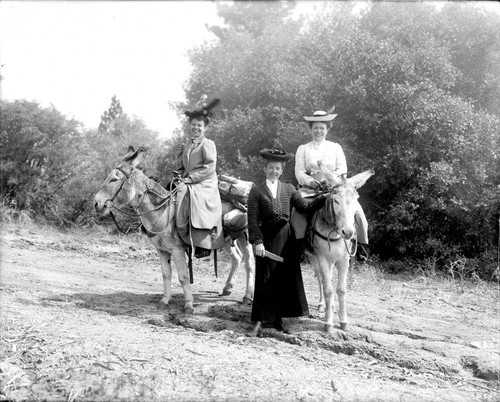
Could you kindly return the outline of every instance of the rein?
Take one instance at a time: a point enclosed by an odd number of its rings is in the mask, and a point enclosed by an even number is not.
[[[357,249],[357,240],[356,233],[354,233],[352,237],[349,239],[344,239],[344,244],[346,248],[347,252],[350,257],[354,257],[356,255]],[[328,241],[329,251],[331,251],[331,242],[335,242],[339,240],[343,239],[342,236],[338,235],[334,238],[330,238],[330,234],[333,232],[336,232],[336,229],[331,230],[326,237],[325,235],[324,235],[320,233],[313,227],[312,226],[311,230],[313,234],[326,241]],[[349,247],[348,245],[348,241],[352,241],[353,239],[355,244],[354,251],[351,252]]]
[[[151,210],[147,211],[143,213],[139,213],[138,210],[143,201],[144,197],[142,198],[141,202],[137,207],[133,207],[135,213],[131,213],[119,208],[114,206],[113,202],[116,197],[122,189],[125,182],[130,179],[130,174],[128,173],[120,167],[116,167],[127,179],[122,181],[121,185],[111,199],[105,202],[111,201],[111,208],[121,213],[129,216],[138,217],[140,221],[140,225],[137,226],[136,229],[142,225],[148,236],[157,235],[164,233],[166,229],[159,231],[154,231],[156,225],[151,229],[148,230],[141,217],[148,214],[159,210],[169,203],[174,195],[178,192],[177,188],[173,189],[166,197],[162,197],[161,195],[147,187],[144,195],[151,193],[163,198],[163,201],[157,206]],[[124,234],[128,234],[128,231],[126,232],[120,227],[113,213],[110,210],[110,214],[115,224],[120,232]],[[169,208],[166,208],[164,212],[158,220],[157,222],[161,221],[167,212],[169,212]],[[167,219],[167,226],[170,219]]]

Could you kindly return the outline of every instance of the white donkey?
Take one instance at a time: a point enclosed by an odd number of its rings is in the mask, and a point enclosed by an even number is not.
[[[317,266],[320,289],[320,304],[323,293],[326,302],[325,315],[325,332],[333,333],[333,307],[334,295],[332,281],[334,268],[337,267],[337,283],[336,292],[338,297],[340,326],[342,330],[348,330],[348,320],[346,304],[347,280],[350,258],[354,257],[355,251],[351,252],[351,242],[356,239],[355,220],[355,214],[358,195],[356,189],[364,185],[369,178],[374,174],[374,170],[368,170],[347,179],[341,176],[334,175],[326,166],[320,164],[321,169],[331,187],[324,207],[314,214],[311,223],[311,238],[312,252],[308,253],[312,258],[312,263]]]
[[[158,309],[163,310],[167,309],[172,296],[171,289],[172,271],[171,258],[178,272],[178,278],[183,290],[185,302],[184,309],[185,313],[192,314],[194,310],[186,252],[186,246],[175,229],[175,194],[166,190],[153,180],[148,178],[137,166],[145,153],[144,147],[137,150],[130,146],[128,151],[119,165],[111,171],[95,198],[95,210],[104,215],[111,213],[113,209],[123,212],[122,208],[129,205],[136,211],[133,215],[139,217],[145,230],[156,249],[160,259],[164,287],[163,296],[158,305]],[[233,247],[228,244],[224,248],[232,258],[232,269],[222,294],[230,294],[233,276],[243,258],[245,262],[247,280],[245,295],[243,299],[243,303],[252,303],[254,290],[254,270],[252,249],[244,235],[235,240]]]

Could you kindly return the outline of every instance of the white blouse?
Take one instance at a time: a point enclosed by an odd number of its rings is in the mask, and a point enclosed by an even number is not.
[[[338,175],[347,173],[347,167],[345,155],[340,145],[331,141],[326,140],[320,143],[313,141],[303,145],[300,145],[296,152],[295,161],[295,175],[300,185],[306,185],[307,182],[311,175],[319,171],[318,160]]]
[[[277,179],[274,183],[267,179],[266,180],[266,184],[268,188],[269,188],[274,199],[276,199],[277,195],[278,180],[277,182]]]

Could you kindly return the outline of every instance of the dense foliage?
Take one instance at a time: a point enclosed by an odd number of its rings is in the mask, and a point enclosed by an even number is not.
[[[1,156],[0,161],[0,188],[3,205],[27,212],[40,219],[59,224],[82,224],[93,222],[96,218],[92,211],[94,195],[112,167],[116,165],[123,155],[129,144],[143,144],[150,148],[150,155],[144,167],[151,175],[156,175],[156,162],[161,154],[160,142],[156,133],[149,130],[141,120],[132,118],[121,112],[110,118],[108,111],[103,115],[108,117],[98,130],[84,131],[79,123],[72,119],[68,119],[52,107],[44,108],[35,102],[21,101],[0,102],[2,119],[0,137]],[[119,102],[115,97],[110,107],[110,111],[119,106]]]
[[[372,252],[389,261],[426,261],[430,269],[459,269],[491,278],[498,274],[496,255],[500,192],[500,16],[470,3],[449,2],[436,5],[429,3],[366,3],[364,8],[353,2],[317,2],[318,12],[297,18],[294,2],[235,2],[216,5],[225,24],[209,28],[218,38],[190,51],[193,70],[185,86],[187,103],[177,105],[179,114],[196,104],[204,94],[223,100],[207,133],[217,144],[219,156],[218,171],[257,182],[263,178],[257,151],[266,146],[280,145],[292,152],[309,140],[309,131],[301,116],[336,105],[337,115],[328,139],[341,143],[346,153],[350,175],[371,167],[377,173],[359,193],[369,220]],[[124,112],[114,96],[109,109],[102,114],[99,129],[85,132],[76,121],[65,118],[53,108],[43,108],[31,101],[2,102],[0,188],[4,206],[26,210],[55,222],[81,224],[94,220],[90,202],[107,172],[115,165],[129,144],[151,148],[144,168],[148,174],[158,177],[163,185],[170,179],[179,145],[184,139],[181,131],[163,141],[142,122]],[[284,180],[295,183],[292,165],[286,167]]]

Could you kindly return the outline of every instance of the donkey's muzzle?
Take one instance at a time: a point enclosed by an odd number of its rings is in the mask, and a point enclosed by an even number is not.
[[[113,206],[113,201],[108,199],[104,201],[98,197],[95,198],[94,208],[97,213],[102,214],[104,215],[108,213]]]
[[[355,229],[353,226],[349,225],[347,226],[346,226],[341,230],[342,236],[343,238],[347,240],[352,238],[353,237],[355,233]]]

